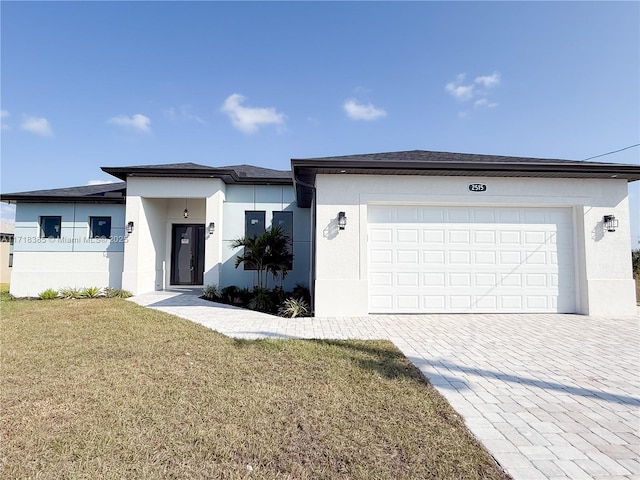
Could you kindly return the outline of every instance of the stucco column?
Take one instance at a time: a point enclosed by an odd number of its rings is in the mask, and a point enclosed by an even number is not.
[[[225,198],[224,190],[217,190],[213,195],[206,197],[205,202],[206,217],[205,226],[205,246],[204,285],[220,285],[220,275],[222,259],[223,206]],[[210,231],[210,224],[213,222],[215,226],[212,234]],[[221,187],[224,189],[224,183]]]

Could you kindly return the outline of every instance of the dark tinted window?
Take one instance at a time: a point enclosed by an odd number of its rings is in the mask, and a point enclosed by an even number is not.
[[[41,238],[60,238],[61,234],[61,216],[42,216],[40,218]]]
[[[273,213],[272,228],[281,228],[284,234],[288,237],[289,243],[289,253],[293,254],[293,212],[289,211],[277,211]],[[288,266],[288,270],[292,270],[293,266],[291,261]]]
[[[245,236],[248,238],[262,235],[265,231],[265,211],[245,211]]]
[[[90,238],[110,238],[111,234],[111,217],[90,217]]]

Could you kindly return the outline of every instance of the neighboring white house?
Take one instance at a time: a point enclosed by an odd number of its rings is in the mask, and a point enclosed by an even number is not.
[[[17,296],[33,296],[47,288],[96,285],[127,289],[136,294],[183,285],[254,286],[255,272],[234,267],[236,253],[229,245],[237,237],[259,233],[275,224],[283,227],[293,240],[294,263],[282,286],[288,290],[299,282],[311,287],[317,316],[349,316],[376,313],[555,312],[600,315],[636,315],[634,284],[631,269],[627,182],[640,180],[640,166],[589,162],[418,151],[293,160],[291,173],[245,165],[213,168],[192,163],[102,168],[123,183],[1,195],[3,200],[17,204],[15,242],[11,292]]]
[[[0,283],[10,283],[13,258],[14,234],[14,223],[1,221],[0,224]]]

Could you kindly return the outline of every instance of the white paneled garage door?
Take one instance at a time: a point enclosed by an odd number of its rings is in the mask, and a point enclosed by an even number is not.
[[[370,313],[503,312],[553,312],[570,313],[575,311],[575,293],[572,214],[569,208],[463,207],[374,206],[368,206],[368,269],[369,309]]]

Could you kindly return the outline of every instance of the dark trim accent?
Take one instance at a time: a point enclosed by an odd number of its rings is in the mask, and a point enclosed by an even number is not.
[[[225,184],[244,184],[267,185],[292,185],[294,180],[290,177],[270,177],[243,175],[232,168],[217,168],[201,166],[189,168],[169,167],[151,167],[140,166],[136,167],[100,167],[103,171],[120,179],[125,181],[129,177],[162,177],[185,178],[218,178],[224,181]]]
[[[13,201],[23,203],[75,203],[98,204],[126,204],[126,197],[119,198],[109,197],[90,197],[68,196],[44,196],[13,194],[2,195],[1,202]]]

